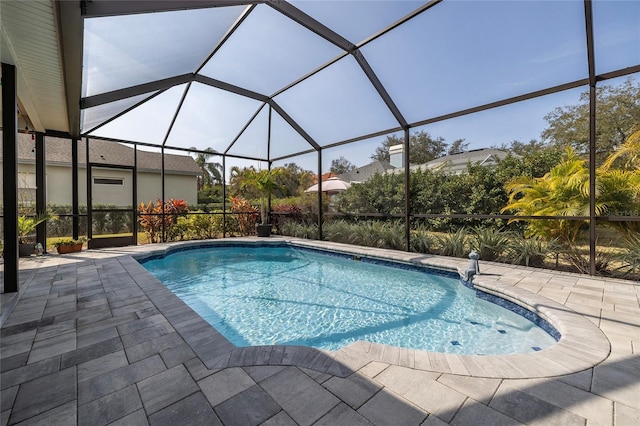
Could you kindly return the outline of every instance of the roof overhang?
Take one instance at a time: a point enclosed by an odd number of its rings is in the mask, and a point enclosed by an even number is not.
[[[81,1],[31,0],[29,1],[0,1],[1,31],[0,58],[2,62],[16,66],[18,106],[20,113],[20,125],[39,132],[56,131],[78,136],[80,127],[80,111],[79,102],[81,91],[83,21],[81,17]]]

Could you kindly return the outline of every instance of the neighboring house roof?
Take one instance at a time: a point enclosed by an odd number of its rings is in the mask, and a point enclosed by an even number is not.
[[[326,172],[321,175],[321,178],[323,182],[326,181],[331,178],[335,177],[339,176],[338,175],[332,172]],[[315,175],[313,177],[313,182],[315,185],[318,181],[318,177],[319,176]]]
[[[503,150],[491,148],[482,148],[449,155],[438,158],[423,164],[409,166],[411,170],[441,169],[447,172],[457,174],[466,172],[468,164],[474,164],[484,166],[491,166],[497,164],[497,162],[509,156],[520,158],[518,154],[511,153]],[[397,168],[391,173],[402,173],[403,168]]]
[[[120,143],[100,140],[90,139],[89,145],[90,151],[90,162],[100,164],[133,166],[134,160],[134,148]],[[52,137],[45,137],[45,157],[49,165],[71,166],[71,145],[68,139]],[[192,157],[188,155],[165,154],[165,171],[174,174],[201,175],[201,169]],[[138,171],[150,171],[159,172],[161,168],[161,153],[137,149],[137,165]],[[35,163],[34,147],[35,143],[28,134],[18,133],[18,163]],[[84,139],[78,145],[78,159],[80,166],[84,167],[86,160],[86,153]]]
[[[482,148],[449,155],[441,157],[426,163],[421,166],[431,169],[442,167],[444,170],[455,173],[459,173],[467,170],[468,164],[475,164],[485,166],[495,165],[499,161],[510,155],[520,157],[516,154],[511,154],[506,151],[490,148]]]
[[[360,182],[364,182],[368,180],[373,177],[377,173],[383,174],[388,170],[395,168],[389,162],[385,161],[375,161],[368,164],[357,168],[349,172],[340,175],[339,178],[347,182],[354,183]]]

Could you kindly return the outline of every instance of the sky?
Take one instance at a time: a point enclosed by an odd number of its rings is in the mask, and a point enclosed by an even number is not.
[[[583,0],[489,1],[445,0],[417,17],[359,48],[407,122],[411,123],[588,77]],[[199,70],[200,74],[269,96],[342,54],[342,50],[265,5],[258,5],[207,63],[203,62],[246,7],[230,7],[92,19],[85,20],[85,51],[83,81],[83,97]],[[182,147],[209,148],[242,156],[267,156],[267,136],[270,128],[272,159],[312,148],[279,114],[257,101],[195,82],[173,87],[91,134],[134,141]],[[352,55],[347,56],[273,98],[320,146],[400,126]],[[536,139],[547,125],[543,117],[555,108],[578,103],[583,87],[413,129],[423,130],[450,143],[463,138],[474,149]],[[596,73],[603,73],[640,64],[640,2],[623,0],[597,0],[593,2]],[[359,44],[423,4],[415,1],[322,1],[292,1],[296,6],[354,44]],[[323,151],[323,172],[328,170],[333,159],[343,156],[357,166],[366,165],[384,136]],[[151,93],[83,111],[83,132],[153,94]],[[317,172],[316,154],[284,160]],[[227,165],[247,165],[253,163],[229,159]],[[174,113],[181,103],[180,113],[169,131]]]

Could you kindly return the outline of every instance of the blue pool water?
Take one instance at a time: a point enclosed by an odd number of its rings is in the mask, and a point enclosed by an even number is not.
[[[532,352],[552,345],[557,341],[541,328],[518,314],[477,297],[475,290],[465,287],[458,279],[413,268],[400,268],[354,260],[345,256],[332,256],[313,251],[286,246],[264,247],[230,247],[201,248],[175,252],[162,258],[143,261],[143,266],[153,274],[236,346],[283,344],[301,345],[334,350],[360,340],[402,347],[448,353],[471,354],[499,354]]]

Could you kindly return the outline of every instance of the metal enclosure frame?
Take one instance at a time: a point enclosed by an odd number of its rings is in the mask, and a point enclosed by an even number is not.
[[[432,0],[356,45],[288,2],[276,0],[245,1],[241,0],[168,0],[160,2],[136,1],[79,0],[55,2],[65,69],[65,88],[70,132],[65,135],[55,131],[45,133],[72,139],[73,237],[78,238],[79,231],[78,178],[78,138],[86,137],[87,198],[89,210],[91,190],[89,152],[89,138],[134,144],[134,180],[136,175],[138,145],[160,148],[162,155],[162,199],[165,200],[164,149],[199,153],[200,151],[167,145],[167,141],[193,82],[199,83],[259,101],[262,105],[223,152],[215,153],[222,157],[223,172],[226,176],[227,157],[266,162],[270,168],[273,162],[315,152],[317,156],[318,177],[322,175],[322,159],[324,150],[402,131],[405,149],[404,170],[405,208],[405,249],[409,251],[411,222],[413,218],[432,217],[481,218],[508,218],[512,215],[463,215],[413,214],[410,210],[409,138],[410,129],[584,86],[589,87],[589,139],[590,203],[588,216],[577,216],[573,218],[589,221],[590,275],[596,274],[596,223],[603,218],[596,215],[596,90],[599,84],[614,78],[640,73],[640,64],[600,74],[596,74],[592,0],[584,0],[584,17],[587,52],[588,76],[578,80],[438,116],[429,117],[413,122],[408,122],[362,52],[364,46],[446,0]],[[84,19],[156,11],[165,11],[242,5],[247,6],[223,37],[211,49],[210,53],[193,73],[183,74],[82,98],[81,93],[83,31]],[[259,5],[265,5],[299,24],[340,49],[341,53],[326,63],[271,94],[263,94],[200,74],[206,63],[212,58]],[[352,56],[397,123],[395,127],[356,137],[338,141],[322,146],[276,102],[276,97],[330,66],[348,55]],[[17,251],[17,236],[12,227],[5,224],[17,221],[17,186],[16,117],[13,113],[17,107],[15,66],[2,63],[4,179],[5,283],[5,291],[17,291],[18,272]],[[181,83],[186,86],[161,145],[93,136],[96,130]],[[268,117],[267,158],[233,155],[228,152],[266,104],[269,108]],[[272,158],[271,126],[273,109],[310,145],[307,149],[288,155]],[[148,93],[146,98],[81,134],[81,110]],[[321,181],[319,178],[318,205],[318,227],[321,239],[323,223]],[[44,165],[44,146],[41,142],[42,134],[38,134],[37,148],[37,164]],[[38,192],[43,191],[44,182],[41,170],[38,179]],[[135,206],[137,185],[134,184],[134,221],[137,217]],[[39,193],[37,206],[43,206],[43,195]],[[39,241],[44,238],[44,228],[38,234]],[[91,234],[91,220],[88,212],[88,230]],[[223,185],[223,199],[226,204],[226,189]],[[624,219],[640,221],[640,216]],[[535,217],[553,219],[568,217]],[[134,237],[138,230],[134,224]]]
[[[328,149],[399,131],[404,132],[405,158],[404,186],[405,190],[405,249],[409,251],[411,219],[416,218],[435,217],[476,218],[510,218],[514,215],[464,215],[412,214],[410,207],[409,139],[410,129],[446,120],[588,85],[590,92],[590,133],[589,137],[590,207],[588,216],[574,216],[579,220],[587,220],[589,224],[590,274],[595,276],[596,238],[596,223],[598,219],[595,210],[595,169],[596,135],[595,131],[596,89],[598,83],[611,79],[640,72],[640,65],[634,66],[600,75],[596,75],[593,34],[592,0],[584,0],[585,37],[587,46],[587,59],[589,74],[587,78],[528,93],[443,115],[408,123],[390,95],[359,49],[445,0],[432,0],[396,22],[356,45],[289,3],[275,0],[261,1],[240,1],[220,2],[216,6],[239,5],[250,5],[203,63],[193,74],[187,74],[81,99],[81,104],[84,108],[156,90],[165,90],[176,85],[188,82],[161,148],[181,149],[166,145],[167,139],[191,84],[194,81],[269,104],[269,128],[271,124],[271,111],[275,110],[309,144],[311,149],[272,159],[270,147],[266,158],[252,158],[253,160],[264,161],[271,167],[272,163],[315,151],[318,157],[318,176],[322,175],[322,151]],[[301,25],[339,48],[344,52],[335,58],[269,96],[198,74],[205,64],[220,48],[259,4],[265,4]],[[273,99],[278,95],[294,87],[313,75],[327,68],[346,55],[352,55],[387,107],[398,123],[398,127],[321,146]],[[131,12],[117,5],[106,7],[102,5],[93,9],[89,7],[83,17],[125,14]],[[229,150],[249,126],[261,109],[260,107],[223,153],[223,174],[225,170],[226,157],[247,158],[228,154]],[[318,217],[319,233],[322,239],[322,193],[320,188],[318,195],[319,213]],[[177,5],[166,1],[164,10],[173,10]],[[137,13],[144,11],[144,5],[138,5]],[[548,216],[544,219],[558,219],[567,217]],[[270,135],[266,143],[270,146]]]

